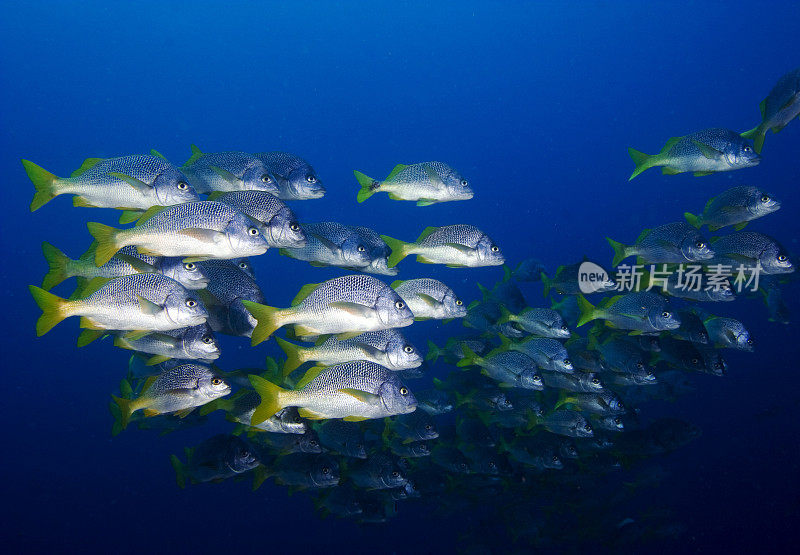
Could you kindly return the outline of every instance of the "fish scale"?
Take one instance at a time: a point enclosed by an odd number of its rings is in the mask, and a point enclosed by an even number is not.
[[[146,273],[118,277],[112,280],[91,295],[81,300],[81,303],[101,305],[105,307],[113,307],[119,310],[125,310],[134,307],[138,310],[139,304],[137,297],[141,296],[156,304],[163,304],[170,294],[181,293],[186,294],[186,289],[173,279],[156,273]]]
[[[306,244],[302,247],[281,249],[281,253],[295,259],[304,260],[314,263],[347,267],[361,267],[369,264],[368,251],[359,252],[356,247],[360,244],[360,236],[348,227],[336,222],[303,223],[302,228],[306,236]],[[323,239],[328,241],[337,247],[334,251]]]
[[[285,178],[293,171],[300,168],[306,168],[311,169],[310,164],[300,157],[288,153],[276,151],[261,153],[255,153],[254,156],[263,162],[267,169],[277,175]]]
[[[279,212],[283,209],[288,209],[287,205],[281,200],[272,194],[266,191],[246,190],[248,191],[232,191],[226,192],[219,196],[214,198],[215,201],[227,204],[248,215],[261,222],[267,223]]]
[[[299,304],[297,308],[315,313],[320,313],[328,308],[331,303],[338,302],[350,302],[373,307],[378,297],[389,292],[400,300],[399,296],[387,285],[379,280],[370,276],[356,275],[339,277],[325,282],[315,289]]]
[[[240,212],[234,208],[224,203],[213,201],[197,201],[173,206],[167,207],[133,228],[132,231],[164,232],[193,228],[209,229],[221,232]]]
[[[260,177],[268,173],[263,163],[252,155],[242,152],[221,152],[219,153],[204,153],[194,160],[190,160],[182,169],[191,180],[196,190],[201,193],[208,193],[214,191],[228,191],[239,190],[243,187],[248,189],[264,190],[278,194],[276,183],[262,183]],[[231,173],[240,180],[246,179],[245,173],[254,175],[256,179],[249,179],[238,186],[227,181],[214,170],[211,166],[219,168]]]
[[[427,247],[440,246],[450,243],[454,243],[474,248],[485,235],[482,231],[475,227],[467,224],[456,224],[442,227],[433,232],[417,244],[421,246]]]

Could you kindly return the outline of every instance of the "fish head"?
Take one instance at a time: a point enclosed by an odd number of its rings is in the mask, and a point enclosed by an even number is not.
[[[382,323],[388,328],[404,327],[412,324],[414,320],[414,315],[400,296],[392,288],[387,286],[379,292],[375,302],[375,309]]]
[[[246,256],[262,254],[267,251],[269,246],[264,236],[264,225],[241,213],[237,213],[228,224],[225,229],[225,233],[231,249],[241,256]]]
[[[571,426],[571,430],[574,437],[594,437],[594,432],[593,428],[590,423],[581,416],[579,419],[575,419]]]
[[[265,191],[279,198],[278,179],[259,161],[248,166],[242,176],[242,182],[245,189],[248,190]]]
[[[735,300],[736,296],[734,291],[728,279],[724,279],[710,289],[706,291],[709,300],[717,302],[726,302]]]
[[[255,271],[248,257],[242,257],[238,258],[231,259],[231,263],[237,266],[237,267],[251,278],[255,280]]]
[[[369,245],[363,239],[359,234],[352,233],[340,244],[341,254],[347,266],[358,268],[368,267],[371,261]]]
[[[568,339],[571,335],[568,325],[564,321],[560,314],[556,313],[552,322],[548,322],[545,324],[553,338],[562,339]]]
[[[244,440],[235,436],[231,436],[231,439],[226,450],[225,459],[226,464],[230,469],[236,473],[242,473],[251,470],[260,464],[259,459],[254,449]]]
[[[286,192],[286,196],[296,200],[306,200],[322,198],[325,194],[326,190],[321,181],[310,166],[301,166],[291,171],[287,177],[283,180],[282,187]]]
[[[600,378],[593,374],[582,374],[580,379],[584,382],[585,386],[592,392],[601,392],[605,390],[604,386]]]
[[[468,200],[473,198],[474,193],[467,179],[460,175],[457,171],[453,170],[443,177],[443,181],[447,189],[448,195],[451,200]]]
[[[280,422],[280,428],[284,433],[299,434],[304,434],[308,428],[306,424],[300,416],[296,408],[292,407],[287,407],[281,410],[272,417]]]
[[[543,380],[540,374],[531,369],[527,369],[519,375],[519,386],[525,389],[536,390],[543,390],[544,388]]]
[[[445,312],[445,318],[462,318],[467,315],[467,306],[452,290],[448,289],[445,294],[441,302]]]
[[[703,353],[705,360],[705,365],[709,373],[721,377],[726,375],[727,371],[727,362],[720,353],[714,350],[709,350]]]
[[[773,242],[760,254],[759,261],[763,269],[764,273],[771,274],[778,274],[791,273],[795,271],[795,266],[789,256],[780,246]]]
[[[306,234],[292,210],[287,207],[283,207],[277,211],[269,221],[265,223],[265,227],[272,244],[284,248],[297,248],[304,247],[307,242]]]
[[[679,247],[684,258],[689,261],[707,260],[713,258],[715,253],[710,247],[708,241],[696,230],[687,225],[686,227],[690,228],[688,233],[684,236]]]
[[[495,244],[493,240],[486,235],[483,235],[478,242],[475,248],[479,259],[483,265],[501,265],[505,263],[505,258],[499,246]]]
[[[498,391],[490,394],[489,400],[494,408],[499,411],[511,411],[514,407],[512,401],[502,391]]]
[[[383,406],[387,413],[392,415],[401,414],[406,414],[414,412],[417,406],[417,400],[411,391],[400,380],[396,375],[390,374],[389,378],[381,384],[377,392],[381,400]]]
[[[191,359],[212,360],[218,359],[221,353],[214,336],[210,328],[206,323],[188,328],[183,337],[183,350]]]
[[[398,274],[398,267],[388,267],[388,261],[385,255],[382,254],[378,256],[373,256],[368,267],[361,270],[371,273],[382,275],[391,275],[393,276]]]
[[[728,142],[724,150],[724,155],[729,165],[738,168],[751,167],[759,164],[761,160],[760,155],[755,150],[751,142],[740,137],[738,137]]]
[[[209,370],[209,371],[199,376],[197,383],[197,394],[201,397],[210,401],[229,394],[232,391],[230,385],[221,377],[215,374]]]
[[[562,457],[570,459],[577,459],[579,456],[576,446],[571,441],[563,440],[559,445],[559,452]]]
[[[189,291],[182,287],[169,293],[164,302],[164,308],[168,319],[179,327],[196,326],[204,323],[209,315],[208,311],[200,299],[193,291]]]
[[[209,279],[201,267],[197,264],[193,262],[184,262],[178,257],[166,257],[161,260],[160,269],[162,274],[177,281],[187,289],[194,290],[205,289],[209,283]]]
[[[753,218],[758,218],[776,211],[780,209],[781,205],[780,201],[770,194],[755,187],[751,187],[748,191],[746,201],[747,210],[751,214]]]
[[[156,177],[152,184],[158,204],[164,206],[168,206],[201,200],[198,194],[195,190],[189,183],[188,179],[177,169],[170,165],[160,172]]]
[[[430,448],[427,442],[423,441],[411,443],[410,452],[416,457],[422,457],[430,455]]]
[[[335,486],[339,483],[340,475],[339,463],[332,457],[325,455],[320,455],[313,458],[307,471],[307,474],[313,487],[322,488]]]
[[[392,367],[398,369],[415,368],[420,366],[423,361],[423,357],[415,346],[411,343],[400,333],[393,334],[387,343],[386,350],[386,354]]]
[[[737,349],[748,351],[753,351],[754,347],[754,342],[746,328],[742,325],[735,329],[731,330],[731,333],[734,337],[734,343]]]
[[[316,433],[312,430],[308,430],[302,434],[295,434],[296,447],[299,452],[316,454],[314,453],[321,453],[325,451],[321,445]]]
[[[664,302],[665,303],[654,303],[652,307],[649,309],[647,317],[650,325],[656,330],[668,330],[677,329],[681,323],[680,318],[676,312],[671,307],[668,303]]]

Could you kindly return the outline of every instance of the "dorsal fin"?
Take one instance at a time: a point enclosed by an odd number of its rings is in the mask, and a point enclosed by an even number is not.
[[[70,177],[76,177],[81,175],[101,162],[106,159],[100,158],[86,158],[80,167],[71,173]]]
[[[202,152],[196,145],[192,144],[190,148],[191,148],[192,155],[190,157],[183,165],[185,167],[190,165],[196,162],[203,154]]]
[[[223,191],[213,191],[208,195],[207,200],[211,201],[216,200],[221,196],[227,192]]]
[[[88,282],[84,287],[80,293],[80,297],[84,298],[90,296],[96,292],[113,278],[101,277],[95,277]]]
[[[642,242],[647,236],[651,231],[651,229],[647,228],[642,231],[638,237],[635,244],[638,244]]]
[[[327,368],[324,366],[315,366],[310,368],[297,383],[294,388],[296,390],[301,389],[317,377],[322,371]]]
[[[151,207],[146,211],[142,215],[137,221],[136,226],[138,226],[142,224],[151,218],[156,214],[167,208],[163,206],[157,205]]]
[[[155,149],[151,149],[150,153],[151,155],[169,163],[168,159],[163,155]]]
[[[672,138],[668,139],[664,146],[658,154],[662,154],[666,153],[674,147],[683,137],[670,137]]]
[[[405,280],[396,280],[390,284],[390,286],[392,289],[396,289],[398,286],[405,282]]]
[[[409,166],[402,164],[397,164],[386,178],[385,181],[389,181],[390,180],[403,170]]]
[[[310,283],[303,286],[293,300],[290,306],[296,306],[303,302],[320,284]]]
[[[418,238],[416,242],[419,243],[429,236],[441,228],[437,227],[429,226],[424,229]]]

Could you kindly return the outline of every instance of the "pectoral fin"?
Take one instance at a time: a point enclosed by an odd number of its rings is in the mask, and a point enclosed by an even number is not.
[[[335,308],[343,311],[353,316],[365,318],[369,318],[374,311],[370,308],[361,304],[343,301],[335,302],[329,304],[330,308]]]
[[[361,402],[371,405],[375,405],[380,403],[380,396],[375,394],[371,393],[365,391],[352,388],[344,388],[337,391],[351,396]]]
[[[237,186],[241,184],[242,180],[230,172],[219,167],[215,166],[209,166],[211,170],[218,174],[221,178],[230,183]]]
[[[456,243],[445,243],[446,246],[453,248],[466,255],[471,255],[474,251],[474,249],[470,247]]]
[[[697,147],[705,158],[712,160],[716,160],[723,156],[723,152],[719,151],[718,149],[714,148],[696,140],[692,139],[692,143]]]
[[[179,234],[188,237],[190,237],[201,242],[211,244],[216,243],[225,238],[225,233],[213,230],[201,228],[187,228],[176,232]]]
[[[141,194],[148,194],[152,189],[150,185],[140,180],[119,172],[111,172],[107,175],[114,177],[123,181],[128,184]]]
[[[139,303],[140,308],[143,313],[152,316],[154,316],[162,311],[163,307],[141,296],[137,295],[137,299]]]
[[[422,293],[417,293],[417,296],[430,307],[435,307],[439,305],[440,303],[436,299],[429,295]]]
[[[312,233],[308,234],[316,239],[328,249],[333,252],[337,253],[341,250],[339,246],[335,243],[328,239],[318,234]]]

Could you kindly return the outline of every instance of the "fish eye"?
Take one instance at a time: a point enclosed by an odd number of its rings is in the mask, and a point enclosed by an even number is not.
[[[553,456],[552,458],[552,462],[555,463],[557,463],[559,460],[557,456]]]
[[[600,380],[598,378],[594,378],[590,381],[595,385],[599,385],[600,384]]]
[[[406,353],[410,353],[414,352],[414,348],[412,346],[408,345],[407,344],[404,348],[404,350]]]
[[[745,146],[743,150],[745,151],[743,152],[751,152],[752,150],[753,149],[749,146]]]
[[[746,342],[748,345],[752,345],[753,344],[753,340],[749,338],[746,341]]]
[[[359,253],[360,252],[363,252],[367,249],[362,245],[358,245],[357,249]]]
[[[617,417],[615,418],[614,419],[614,423],[618,425],[622,423],[621,418]]]
[[[562,331],[568,331],[568,326],[566,325],[562,325],[561,328]]]
[[[260,179],[263,183],[271,183],[272,181],[271,177],[267,174],[263,174]]]
[[[584,430],[588,432],[590,432],[592,431],[592,427],[591,425],[587,423],[584,427]]]
[[[542,380],[541,376],[537,375],[533,375],[533,380],[537,382],[541,381]]]
[[[499,252],[499,250],[500,250],[498,246],[495,245],[491,247],[491,251],[494,252]]]
[[[202,340],[202,342],[206,344],[210,344],[214,342],[214,340],[212,336],[210,335],[204,335],[201,340]]]
[[[770,201],[770,197],[768,195],[764,194],[765,195],[762,195],[760,200],[761,200],[762,203],[766,203]]]
[[[183,181],[179,181],[177,184],[177,188],[180,190],[184,190],[188,189],[188,185],[187,183]]]
[[[399,393],[404,396],[408,395],[409,391],[409,390],[404,386],[399,389]]]
[[[238,265],[239,268],[243,270],[247,269],[248,268],[248,264],[245,262],[240,262]]]
[[[699,362],[700,361],[696,358],[692,358],[691,361],[691,362],[693,365],[697,365]]]
[[[785,255],[782,254],[778,256],[777,259],[780,262],[784,262],[789,258]]]
[[[466,180],[461,180],[461,185],[465,187],[468,186],[468,181]]]
[[[223,382],[222,378],[216,377],[211,379],[211,384],[217,386],[222,384]]]
[[[315,183],[317,180],[317,178],[313,175],[307,175],[306,178],[307,182],[311,183]]]
[[[185,263],[184,266],[185,269],[189,271],[191,271],[195,270],[196,266],[194,263]]]
[[[671,313],[669,311],[666,311],[662,312],[662,317],[665,318],[669,318],[671,317]]]
[[[297,223],[293,223],[288,227],[293,231],[299,231],[300,229],[300,225]]]
[[[187,307],[193,308],[193,307],[197,306],[197,301],[196,301],[193,299],[187,299],[185,303]]]
[[[637,362],[636,365],[637,369],[641,369],[640,370],[644,368],[644,366],[642,362]]]
[[[696,244],[696,248],[701,249],[705,248],[706,247],[706,243],[703,241],[697,241]]]
[[[248,233],[252,236],[258,236],[260,232],[259,231],[258,229],[254,227],[250,227],[248,230]]]
[[[432,427],[431,424],[426,424],[425,427],[426,430],[429,431],[433,428]]]
[[[395,478],[399,477],[399,472],[395,470],[396,471],[392,471],[392,477],[396,477]]]
[[[565,358],[563,362],[564,365],[566,366],[570,366],[571,364],[571,363],[570,359],[566,358]]]
[[[311,446],[317,446],[317,441],[312,439],[313,440],[309,440],[311,441],[309,442]]]
[[[456,299],[455,303],[458,307],[459,306],[463,305],[463,301],[459,300],[461,299]]]
[[[330,469],[328,467],[324,467],[322,468],[322,472],[324,475],[328,475],[330,473]]]
[[[396,300],[395,305],[397,309],[401,309],[405,308],[405,303],[401,301],[397,301]]]
[[[496,463],[494,461],[490,461],[488,464],[489,468],[492,469],[496,469],[497,467]]]

